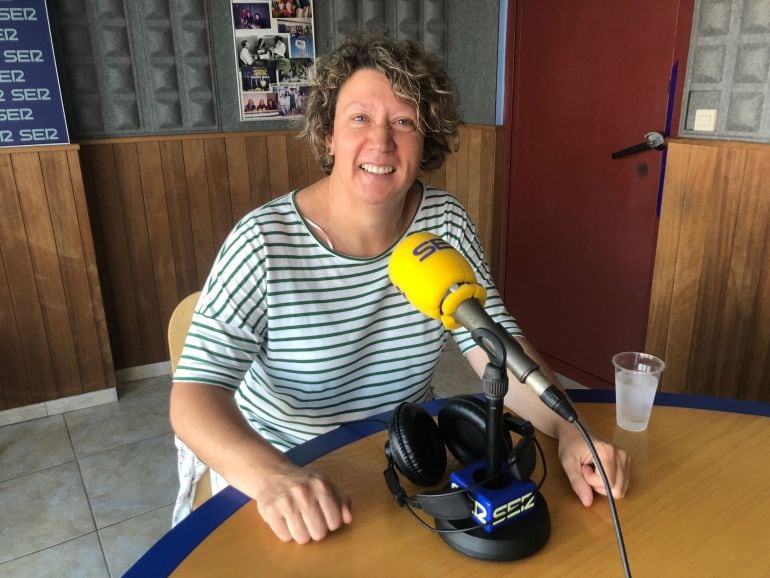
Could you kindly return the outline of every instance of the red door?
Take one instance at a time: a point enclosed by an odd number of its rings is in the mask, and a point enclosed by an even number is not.
[[[669,95],[670,84],[681,88],[694,0],[649,0],[644,2],[515,0],[510,4],[507,91],[507,122],[509,162],[508,195],[503,213],[503,297],[526,334],[555,370],[592,387],[612,384],[611,356],[618,351],[644,349],[658,219],[657,212],[664,152],[650,150],[613,161],[611,153],[643,141],[648,131],[666,132],[666,125],[677,126],[679,101],[676,91]]]

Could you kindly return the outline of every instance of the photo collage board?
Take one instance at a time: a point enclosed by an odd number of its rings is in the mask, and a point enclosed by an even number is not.
[[[238,68],[239,100],[242,121],[273,120],[277,118],[302,116],[308,91],[308,72],[315,59],[315,49],[312,0],[261,1],[243,2],[232,0],[232,9],[235,55]]]

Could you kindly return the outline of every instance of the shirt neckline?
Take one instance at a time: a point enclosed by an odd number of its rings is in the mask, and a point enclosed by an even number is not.
[[[421,213],[425,199],[426,186],[424,182],[419,179],[416,179],[420,186],[419,194],[420,198],[416,210],[412,216],[410,221],[404,232],[393,244],[380,254],[372,257],[358,257],[352,256],[336,251],[325,244],[310,225],[307,218],[301,212],[296,201],[296,195],[302,188],[294,189],[290,194],[290,199],[293,209],[301,220],[306,231],[316,242],[325,251],[339,258],[359,262],[373,262],[390,255],[394,249],[404,238],[410,234],[415,223],[417,215]]]

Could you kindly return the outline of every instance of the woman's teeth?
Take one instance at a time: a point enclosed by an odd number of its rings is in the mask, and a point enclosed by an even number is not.
[[[377,174],[387,174],[395,171],[395,167],[385,166],[380,166],[368,164],[363,164],[359,167],[367,172]]]

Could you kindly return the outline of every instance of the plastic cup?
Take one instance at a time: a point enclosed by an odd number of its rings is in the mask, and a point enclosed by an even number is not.
[[[618,426],[629,431],[645,431],[648,425],[655,396],[665,364],[662,360],[650,354],[638,352],[623,352],[613,356],[612,360],[615,370],[616,416]]]

